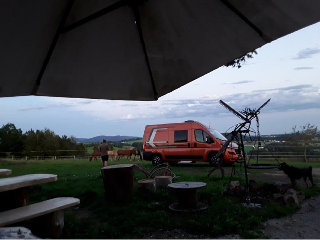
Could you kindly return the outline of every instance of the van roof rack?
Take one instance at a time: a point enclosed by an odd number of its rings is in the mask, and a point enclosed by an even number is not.
[[[186,120],[188,121],[184,121],[187,122],[194,122],[194,120]]]

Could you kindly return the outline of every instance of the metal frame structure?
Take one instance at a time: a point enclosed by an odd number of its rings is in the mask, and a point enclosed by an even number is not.
[[[208,173],[208,178],[215,170],[220,169],[221,173],[225,172],[220,168],[224,160],[219,158],[222,153],[226,150],[229,145],[234,139],[239,137],[240,142],[238,147],[241,147],[241,151],[243,155],[243,160],[245,171],[246,184],[245,188],[246,192],[246,203],[244,203],[244,207],[260,207],[260,204],[254,204],[250,202],[249,185],[248,181],[247,168],[248,168],[246,160],[246,156],[244,148],[242,133],[243,134],[249,133],[250,126],[253,119],[257,117],[263,107],[272,99],[268,99],[265,103],[260,106],[257,110],[248,108],[242,111],[238,112],[220,99],[220,103],[226,108],[233,113],[238,117],[244,121],[236,125],[235,129],[231,133],[231,137],[227,140],[215,156],[215,160],[219,163],[212,169]],[[256,167],[259,168],[259,166]]]

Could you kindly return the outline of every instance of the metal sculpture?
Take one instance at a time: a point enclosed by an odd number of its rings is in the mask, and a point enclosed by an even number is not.
[[[246,202],[243,206],[250,207],[259,207],[259,204],[252,204],[250,201],[249,188],[247,172],[247,166],[242,134],[247,134],[250,130],[251,122],[254,118],[258,119],[258,115],[263,107],[272,99],[268,99],[265,103],[260,106],[257,110],[255,109],[246,108],[242,111],[238,112],[220,99],[220,104],[221,104],[230,111],[240,118],[243,122],[236,125],[234,129],[231,133],[231,137],[227,140],[215,156],[215,160],[218,162],[216,166],[208,172],[208,178],[215,170],[219,169],[223,173],[221,166],[223,162],[223,158],[220,158],[220,155],[226,150],[229,145],[235,138],[238,139],[239,146],[243,155],[243,160],[245,171],[246,185],[245,190],[246,188]]]
[[[146,177],[148,179],[152,179],[156,177],[157,176],[170,176],[173,178],[177,178],[177,176],[172,172],[171,167],[167,164],[162,164],[158,165],[151,170],[151,171],[147,169],[139,164],[132,164],[134,165],[134,169],[139,171],[143,173]]]

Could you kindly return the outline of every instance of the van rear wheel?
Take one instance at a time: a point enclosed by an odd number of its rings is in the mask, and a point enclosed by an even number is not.
[[[161,155],[157,154],[155,155],[153,155],[152,159],[152,163],[155,167],[156,166],[163,163],[163,161]]]
[[[208,157],[208,158],[207,162],[208,161],[210,166],[214,167],[218,165],[220,162],[221,160],[223,164],[224,161],[223,156],[224,155],[220,155],[218,159],[215,159],[216,153],[210,153]]]

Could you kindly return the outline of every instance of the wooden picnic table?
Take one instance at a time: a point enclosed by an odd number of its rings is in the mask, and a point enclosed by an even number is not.
[[[7,176],[11,174],[13,172],[9,169],[0,169],[0,176]]]
[[[28,205],[29,203],[29,188],[30,186],[42,184],[57,181],[57,175],[49,174],[30,174],[21,176],[2,178],[0,180],[0,211],[4,211]]]
[[[177,194],[178,198],[178,202],[170,205],[169,208],[170,209],[174,211],[196,211],[203,210],[207,208],[207,205],[200,202],[198,202],[197,189],[201,188],[206,186],[206,183],[202,182],[176,182],[178,183],[173,183],[168,185],[168,187],[174,189]]]

